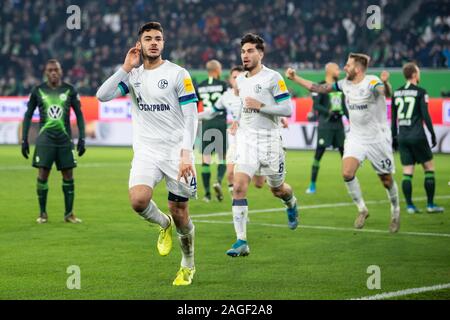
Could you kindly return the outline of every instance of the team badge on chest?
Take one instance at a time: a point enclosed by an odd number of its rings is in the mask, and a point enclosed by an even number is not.
[[[168,81],[165,79],[161,79],[160,81],[159,79],[158,86],[160,89],[164,89],[167,88],[168,84]]]

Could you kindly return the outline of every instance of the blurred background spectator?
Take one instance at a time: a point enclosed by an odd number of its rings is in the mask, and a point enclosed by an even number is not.
[[[300,69],[322,69],[325,63],[332,60],[344,65],[348,53],[352,51],[366,52],[372,56],[371,65],[375,67],[401,67],[404,62],[414,60],[422,67],[435,68],[450,68],[450,0],[351,1],[347,0],[311,1],[277,0],[224,1],[210,0],[143,0],[127,1],[111,0],[89,1],[51,0],[3,0],[0,15],[0,95],[27,95],[33,86],[42,80],[43,65],[47,59],[53,57],[61,60],[65,81],[75,84],[81,95],[93,95],[102,81],[117,65],[121,64],[129,47],[134,46],[140,25],[151,20],[160,21],[165,29],[166,44],[164,57],[184,66],[189,69],[203,69],[206,61],[212,58],[220,60],[226,68],[240,62],[240,38],[247,32],[259,33],[267,42],[266,64],[272,68],[281,68],[291,64]],[[80,5],[82,16],[81,30],[68,30],[66,26],[66,8],[73,4]],[[382,7],[382,30],[370,30],[366,27],[367,7],[374,4]]]

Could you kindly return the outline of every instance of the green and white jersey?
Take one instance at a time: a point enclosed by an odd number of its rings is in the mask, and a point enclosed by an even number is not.
[[[397,124],[399,128],[399,132],[398,136],[399,140],[426,140],[426,135],[423,127],[424,121],[431,133],[435,133],[434,132],[430,116],[428,110],[428,95],[425,89],[421,88],[408,82],[405,85],[395,90],[392,101],[392,131],[394,136],[396,136]]]
[[[72,106],[77,117],[79,125],[81,120],[80,138],[84,138],[84,123],[81,110],[80,98],[73,86],[63,82],[58,88],[51,88],[47,83],[43,83],[34,88],[31,93],[24,119],[23,135],[27,138],[30,123],[34,110],[38,107],[40,118],[40,126],[39,135],[37,139],[36,144],[42,145],[59,146],[71,145],[70,110]]]
[[[338,114],[342,115],[346,114],[345,97],[343,93],[339,91],[336,91],[328,93],[312,93],[313,103],[313,110],[318,113],[318,125],[319,129],[344,129],[343,123],[341,119],[334,120],[334,118],[330,116],[330,111],[340,113]],[[323,84],[327,82],[323,81],[318,84]]]
[[[226,121],[227,111],[226,109],[217,110],[216,105],[217,103],[227,89],[229,85],[224,81],[220,80],[209,77],[209,78],[200,83],[197,88],[199,98],[202,102],[204,110],[212,109],[211,113],[215,111],[215,116],[212,120],[216,121],[219,120]]]

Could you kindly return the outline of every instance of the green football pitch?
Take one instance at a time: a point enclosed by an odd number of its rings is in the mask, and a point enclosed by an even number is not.
[[[251,188],[248,197],[250,213],[248,236],[251,253],[248,257],[230,258],[224,254],[235,239],[232,221],[230,196],[226,194],[224,201],[207,203],[198,200],[190,201],[190,211],[196,226],[196,273],[194,283],[188,287],[173,287],[172,283],[180,261],[180,250],[176,241],[170,256],[159,257],[156,247],[158,228],[145,222],[130,209],[127,195],[129,170],[132,153],[131,148],[88,148],[75,171],[75,212],[84,222],[78,225],[63,223],[63,194],[61,188],[61,176],[55,169],[50,177],[48,207],[49,223],[37,225],[38,206],[35,189],[37,173],[21,155],[19,146],[0,146],[0,299],[350,299],[400,291],[399,294],[379,296],[400,299],[450,299],[450,185],[450,155],[436,155],[436,202],[447,210],[442,214],[408,214],[402,209],[400,233],[389,234],[390,210],[385,191],[369,163],[365,163],[358,174],[370,214],[364,230],[356,231],[352,228],[356,210],[347,193],[340,174],[341,161],[337,152],[327,152],[322,160],[316,195],[306,195],[313,152],[287,151],[287,181],[294,189],[300,205],[300,227],[294,231],[288,229],[285,211],[280,201],[272,197],[267,187],[260,189]],[[421,168],[416,168],[413,193],[417,207],[425,209],[424,175]],[[72,290],[67,288],[68,266],[79,266],[81,288]],[[160,209],[167,211],[167,192],[163,181],[156,189],[154,198]],[[380,289],[367,289],[368,278],[379,274],[368,273],[369,266],[379,266]],[[422,293],[403,290],[444,285]],[[397,171],[396,178],[400,190],[401,179],[399,158],[396,154]],[[200,182],[199,199],[204,195]]]

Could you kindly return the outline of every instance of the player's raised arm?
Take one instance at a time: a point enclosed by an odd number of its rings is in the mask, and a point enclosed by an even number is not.
[[[285,73],[287,78],[295,82],[312,92],[323,93],[328,93],[337,90],[332,86],[334,85],[326,83],[322,84],[318,84],[298,76],[293,68],[288,68]]]
[[[72,109],[73,109],[76,116],[78,129],[79,131],[79,136],[77,146],[78,157],[79,155],[80,157],[84,154],[86,150],[85,145],[85,125],[84,118],[82,113],[80,99],[78,93],[73,89],[70,96]]]
[[[35,93],[36,88],[34,88],[31,93],[29,100],[27,104],[27,109],[24,115],[24,117],[22,127],[22,136],[21,151],[23,156],[24,156],[27,160],[30,152],[29,150],[28,135],[28,134],[33,114],[37,106],[37,98],[36,91]]]
[[[137,47],[132,47],[128,52],[123,65],[110,77],[104,82],[98,90],[96,94],[97,98],[102,102],[109,101],[120,96],[125,96],[129,92],[128,85],[128,75],[130,71],[134,68],[138,66],[140,59],[140,49]]]
[[[381,72],[380,79],[382,83],[382,85],[376,85],[375,88],[376,92],[379,94],[383,95],[388,98],[392,96],[392,88],[389,82],[389,77],[390,75],[388,71],[385,70]]]
[[[397,150],[398,148],[398,122],[397,124],[398,114],[397,107],[393,101],[391,104],[391,126],[392,142],[392,146],[394,150]]]

